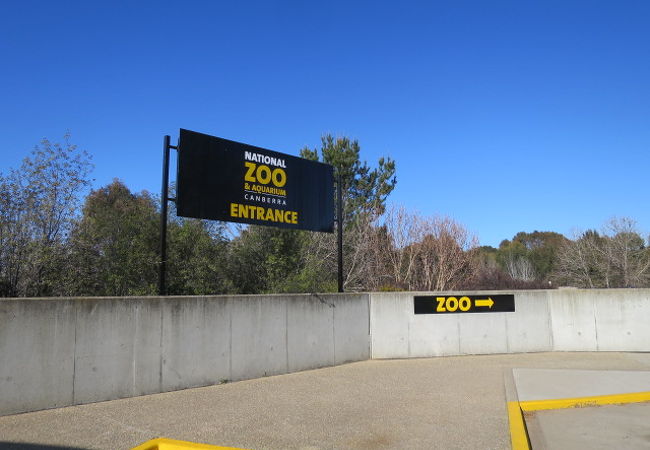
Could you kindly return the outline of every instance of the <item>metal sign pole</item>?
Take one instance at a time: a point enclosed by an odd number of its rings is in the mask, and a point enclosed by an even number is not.
[[[170,145],[170,135],[164,135],[163,154],[163,170],[162,177],[161,200],[161,212],[160,235],[160,254],[159,277],[159,295],[163,296],[166,295],[166,270],[167,250],[166,246],[167,228],[168,204],[166,203],[170,200],[168,196],[169,158],[171,148],[177,148]]]
[[[343,285],[343,218],[342,197],[343,199],[342,190],[342,178],[341,171],[339,170],[337,182],[337,215],[338,255],[338,292],[340,293],[344,292]]]

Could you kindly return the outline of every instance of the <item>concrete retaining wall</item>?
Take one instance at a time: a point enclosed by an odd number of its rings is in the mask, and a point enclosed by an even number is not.
[[[346,294],[342,295],[293,295],[249,296],[46,299],[0,299],[0,415],[121,398],[215,384],[227,380],[247,379],[369,359],[369,303],[367,294]]]
[[[454,355],[551,351],[650,351],[650,289],[589,290],[562,289],[542,291],[490,292],[515,295],[516,312],[414,315],[413,293],[181,297],[46,299],[0,299],[0,415],[121,398],[215,384],[227,380],[247,379],[376,358],[400,358]],[[423,293],[430,295],[461,295],[450,293]]]
[[[525,291],[491,291],[490,294],[515,294],[516,311],[501,313],[467,313],[436,315],[414,315],[413,295],[472,295],[480,292],[412,293],[371,293],[371,358],[401,358],[475,354],[557,351],[650,351],[650,289],[621,289],[599,290],[560,289]]]

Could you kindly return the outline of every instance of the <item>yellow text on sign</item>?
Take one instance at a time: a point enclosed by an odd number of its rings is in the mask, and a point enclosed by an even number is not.
[[[437,305],[436,312],[455,312],[457,311],[466,312],[473,308],[488,307],[486,308],[492,309],[494,302],[491,297],[484,299],[475,299],[473,305],[471,300],[468,296],[463,296],[459,298],[452,296],[448,297],[440,297],[436,297]]]
[[[292,211],[269,208],[235,203],[230,203],[230,217],[236,218],[253,219],[263,221],[267,221],[279,223],[298,224],[298,211]]]
[[[464,296],[459,298],[453,297],[436,297],[438,304],[436,311],[439,312],[454,312],[458,310],[465,312],[471,310],[471,301],[468,297]]]
[[[280,168],[274,168],[272,169],[268,166],[251,162],[244,162],[247,169],[245,176],[245,181],[266,185],[272,182],[273,185],[277,187],[283,187],[286,183],[287,179],[286,172]]]

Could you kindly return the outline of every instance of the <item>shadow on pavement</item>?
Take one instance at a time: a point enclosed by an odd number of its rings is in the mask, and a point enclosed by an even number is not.
[[[80,447],[75,447],[61,446],[41,444],[23,443],[10,442],[4,441],[0,441],[0,450],[87,450]]]

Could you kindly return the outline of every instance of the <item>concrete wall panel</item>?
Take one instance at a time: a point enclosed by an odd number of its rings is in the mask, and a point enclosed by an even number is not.
[[[75,357],[74,400],[75,404],[86,403],[130,396],[133,392],[134,366],[135,302],[124,302],[118,299],[89,299],[77,302],[77,320]]]
[[[303,297],[305,296],[292,296],[287,299],[287,340],[288,372],[291,372],[333,365],[335,360],[334,333],[334,313],[335,305],[321,296]]]
[[[461,354],[481,354],[508,353],[508,344],[506,320],[506,316],[513,313],[480,313],[458,314],[459,319],[459,328],[460,350]]]
[[[508,341],[508,352],[536,352],[553,351],[553,339],[548,298],[548,291],[522,291],[516,293],[516,300],[515,313],[505,313]]]
[[[132,395],[136,396],[162,392],[162,374],[161,370],[162,352],[161,344],[162,322],[162,300],[158,298],[141,298],[133,300],[134,304],[135,323],[133,356],[134,372],[133,388]]]
[[[557,351],[598,351],[596,335],[593,298],[576,289],[563,289],[556,291],[549,291],[549,300],[553,339],[553,349]]]
[[[0,415],[10,414],[33,410],[71,405],[73,401],[73,383],[74,365],[73,352],[75,337],[75,302],[71,300],[61,300],[54,302],[46,300],[0,300]]]
[[[334,305],[333,313],[334,317],[334,337],[335,359],[334,364],[342,364],[348,362],[365,360],[370,359],[370,312],[369,307],[370,303],[368,294],[350,294],[348,295],[320,295],[325,301]]]
[[[287,302],[278,296],[242,296],[230,302],[232,326],[231,331],[231,380],[236,380],[288,373],[287,342]]]
[[[416,315],[411,311],[409,330],[409,357],[427,357],[438,356],[457,355],[461,353],[460,348],[459,319],[458,315],[452,314],[438,316],[435,320],[431,320],[431,316],[427,315]]]
[[[408,301],[409,295],[402,293],[372,293],[370,299],[371,346],[372,358],[409,358],[409,318],[413,313],[413,303]]]
[[[224,297],[177,297],[165,299],[163,311],[162,342],[162,390],[166,391],[217,384],[221,381],[230,379],[230,316],[228,299]]]
[[[598,346],[598,350],[605,351],[650,351],[650,290],[602,290],[600,291],[591,291],[588,295],[593,299]]]

